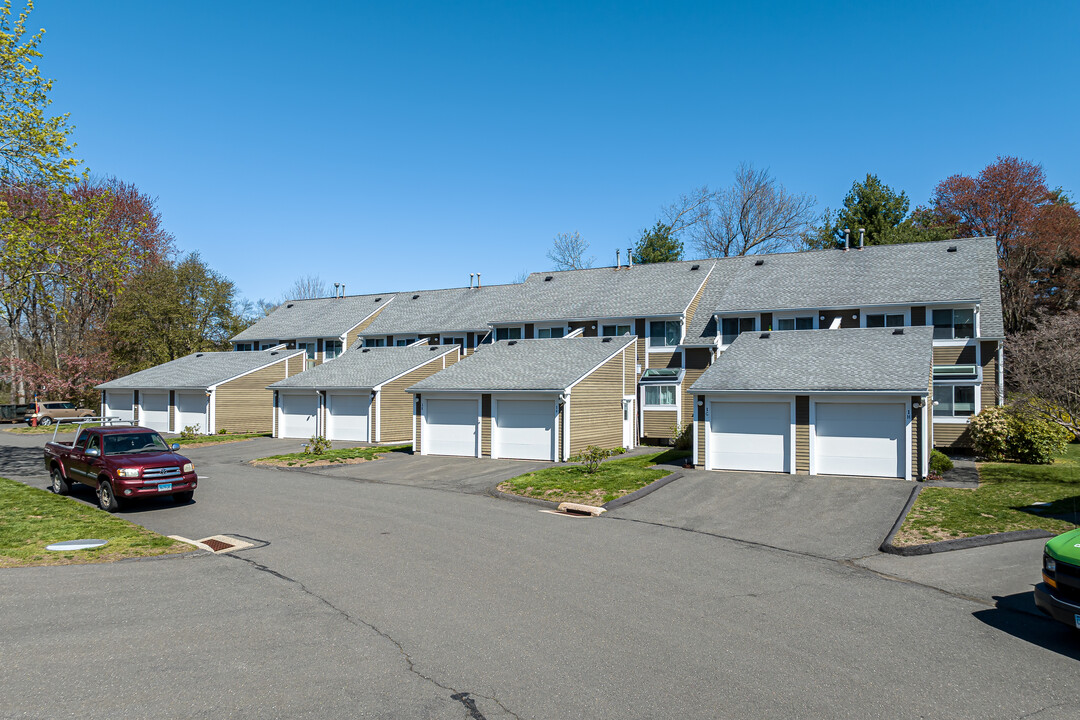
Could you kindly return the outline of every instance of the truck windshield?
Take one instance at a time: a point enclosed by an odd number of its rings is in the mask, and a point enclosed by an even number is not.
[[[145,452],[161,452],[169,449],[162,438],[156,433],[139,433],[112,434],[104,436],[104,447],[106,455],[115,455]]]

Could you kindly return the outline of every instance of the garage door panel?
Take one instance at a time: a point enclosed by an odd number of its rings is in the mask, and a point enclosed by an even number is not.
[[[143,391],[140,395],[141,410],[140,415],[140,425],[151,428],[160,432],[169,432],[169,397],[168,392],[149,392]]]
[[[906,454],[905,434],[907,430],[906,406],[895,403],[817,403],[815,407],[815,473],[824,474],[887,477],[903,477]]]
[[[710,432],[710,466],[714,469],[723,469],[774,472],[787,472],[789,467],[791,403],[745,402],[713,402],[711,409]]]
[[[425,413],[426,423],[423,444],[423,454],[464,456],[471,457],[476,456],[478,404],[475,400],[427,400]]]
[[[127,391],[106,391],[106,400],[107,410],[106,415],[110,417],[118,417],[122,420],[130,421],[134,419],[134,409],[133,392],[129,390]]]
[[[328,395],[328,438],[332,440],[345,440],[366,442],[369,438],[369,418],[370,394],[353,394],[335,393]]]
[[[195,392],[189,393],[177,392],[175,397],[176,407],[175,423],[178,430],[191,426],[198,426],[199,432],[208,434],[209,426],[206,416],[206,397],[205,392]]]
[[[288,438],[310,438],[316,434],[316,414],[318,406],[318,398],[314,395],[297,395],[281,394],[280,398],[281,412],[281,425],[278,436]]]
[[[555,421],[555,405],[554,401],[512,400],[499,400],[497,404],[497,448],[496,453],[498,457],[518,459],[553,460],[554,456]]]

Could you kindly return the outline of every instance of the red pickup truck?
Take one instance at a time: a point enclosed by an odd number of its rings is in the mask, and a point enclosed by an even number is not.
[[[51,487],[55,493],[63,495],[69,493],[71,483],[79,482],[96,488],[99,506],[109,512],[114,512],[127,500],[169,494],[176,502],[186,503],[191,501],[197,485],[197,476],[191,461],[175,452],[180,445],[169,446],[155,430],[134,426],[104,426],[88,428],[81,427],[72,444],[53,441],[44,446],[44,461],[51,478]]]

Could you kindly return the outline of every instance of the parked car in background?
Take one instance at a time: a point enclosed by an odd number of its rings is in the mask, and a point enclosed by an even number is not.
[[[1080,527],[1053,538],[1045,544],[1043,559],[1043,582],[1036,585],[1034,593],[1035,602],[1038,609],[1058,621],[1080,631]]]
[[[25,421],[27,415],[35,411],[35,404],[4,404],[0,405],[0,422],[9,422],[16,423]]]
[[[87,417],[95,416],[95,411],[89,408],[79,407],[68,401],[39,401],[32,404],[32,410],[26,413],[25,420],[27,424],[34,424],[47,426],[60,419]]]

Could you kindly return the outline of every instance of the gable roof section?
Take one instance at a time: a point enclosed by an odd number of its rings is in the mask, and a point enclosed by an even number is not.
[[[717,261],[704,289],[695,313],[686,328],[684,345],[713,345],[718,334],[717,323],[713,312],[720,302],[723,296],[728,290],[727,286],[731,281],[731,276],[740,268],[734,263],[722,259]]]
[[[608,267],[580,270],[532,273],[519,287],[519,294],[513,304],[489,315],[491,323],[498,323],[665,316],[678,316],[685,311],[714,266],[713,259],[664,263],[646,264],[618,268]],[[699,306],[699,310],[708,314],[712,308]]]
[[[237,352],[233,351],[196,353],[98,385],[96,389],[174,389],[181,388],[204,389],[259,369],[287,358],[303,355],[303,350],[266,350],[250,352]]]
[[[408,388],[408,392],[453,391],[465,392],[512,391],[564,391],[604,362],[635,341],[635,335],[616,338],[589,338],[537,339],[496,342],[459,361],[452,366]]]
[[[435,290],[422,290],[398,293],[396,301],[389,306],[362,332],[362,336],[447,333],[452,332],[487,331],[490,318],[504,312],[506,307],[513,303],[522,291],[523,285],[486,285],[480,288],[454,288]]]
[[[393,293],[362,295],[339,298],[323,298],[286,301],[265,317],[232,338],[230,342],[240,342],[271,339],[284,340],[299,338],[315,338],[338,337],[365,320],[395,297]]]
[[[929,327],[906,327],[900,335],[892,328],[750,332],[741,334],[715,361],[690,388],[693,393],[726,392],[889,392],[927,395],[931,376],[933,340],[933,329]]]
[[[358,349],[343,354],[339,357],[298,374],[270,385],[270,389],[288,389],[293,388],[318,389],[373,388],[453,351],[459,351],[459,345],[432,346],[434,345]]]
[[[728,270],[725,288],[714,308],[715,313],[752,312],[900,304],[915,305],[967,301],[982,302],[981,330],[983,335],[993,337],[1003,335],[995,237],[876,246],[846,251],[832,250],[750,256],[720,260],[721,265],[734,265]]]

